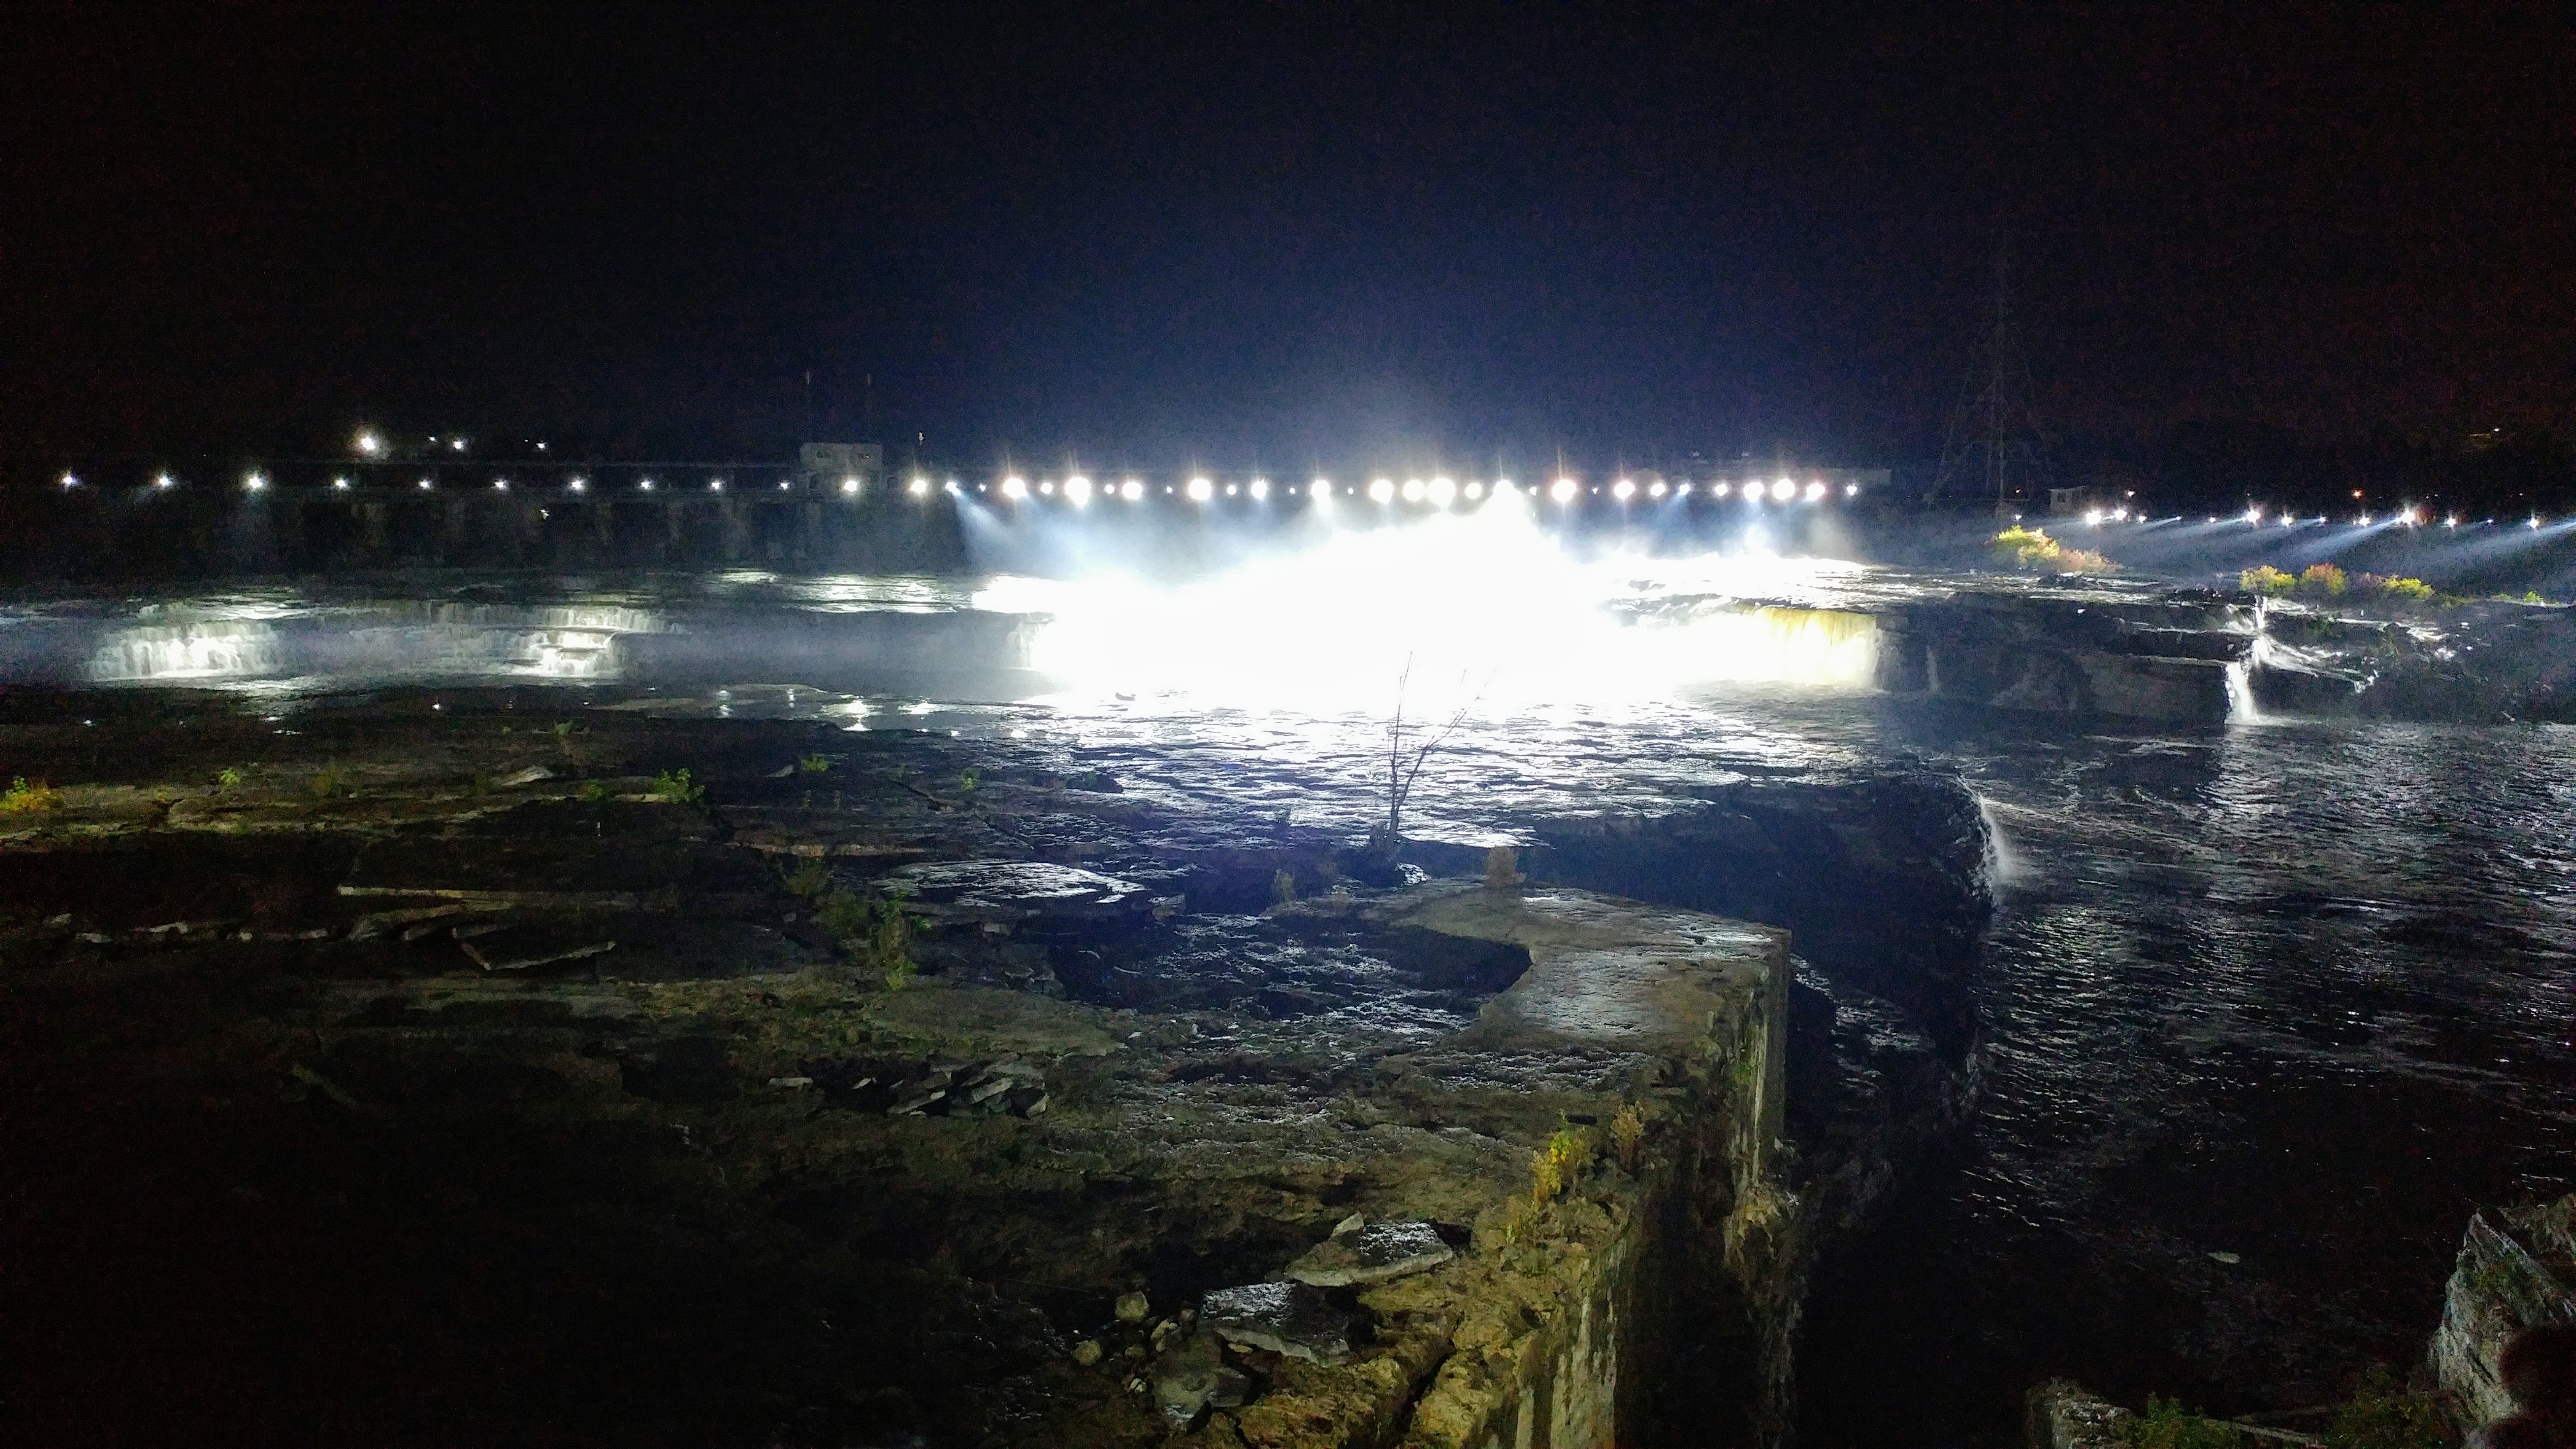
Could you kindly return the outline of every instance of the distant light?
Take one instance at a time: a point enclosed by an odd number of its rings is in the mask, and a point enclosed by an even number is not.
[[[856,477],[844,477],[841,483],[841,492],[846,496],[857,496],[861,490],[861,481]]]
[[[943,486],[945,492],[953,496],[962,493],[958,480],[952,478],[945,481]]]
[[[1385,478],[1379,478],[1372,481],[1368,489],[1368,495],[1374,501],[1383,504],[1393,499],[1395,490],[1392,480]]]
[[[1714,494],[1721,499],[1731,495],[1731,485],[1728,481],[1722,480],[1714,484]]]
[[[1500,493],[1512,491],[1514,487],[1512,480],[1507,477],[1502,477],[1495,480],[1494,487],[1496,492]]]
[[[1056,486],[1052,479],[1042,479],[1038,491],[1043,496],[1050,497],[1054,496]]]
[[[1213,496],[1213,487],[1209,479],[1202,477],[1194,477],[1188,480],[1186,487],[1187,495],[1193,502],[1204,502]]]
[[[79,482],[77,476],[69,471],[61,476],[61,484],[64,488],[69,489],[77,487]]]
[[[1078,505],[1086,505],[1092,495],[1092,483],[1086,476],[1077,474],[1065,482],[1065,495]]]
[[[1663,498],[1667,492],[1667,486],[1661,479],[1649,484],[1647,491],[1649,496],[1653,498]]]
[[[461,436],[452,440],[450,446],[453,451],[463,451],[467,445],[467,440]]]
[[[506,478],[496,478],[493,485],[496,491],[501,491],[506,492],[509,486]]]
[[[1677,497],[1688,497],[1692,491],[1693,485],[1685,481],[1676,491]]]
[[[1786,501],[1793,497],[1796,490],[1793,481],[1785,477],[1777,480],[1771,486],[1771,496],[1777,501]]]
[[[1430,501],[1436,506],[1445,508],[1455,501],[1457,487],[1452,479],[1443,476],[1432,479],[1428,491]]]
[[[245,476],[245,485],[248,490],[255,492],[263,490],[267,485],[267,479],[257,471],[252,471]]]
[[[2372,515],[2365,513],[2358,520],[2359,526],[2366,527],[2370,526],[2372,522]]]
[[[2457,528],[2459,524],[2459,519],[2455,514],[2446,518],[2445,523],[2445,528]]]
[[[1002,493],[1008,499],[1016,501],[1026,498],[1029,490],[1024,479],[1017,475],[1012,475],[1005,478],[1002,484]]]
[[[1820,481],[1811,481],[1805,491],[1805,497],[1807,501],[1812,502],[1820,501],[1826,494],[1825,485]]]
[[[431,479],[425,477],[418,480],[417,487],[422,490],[431,490],[434,485]],[[643,485],[649,489],[650,485],[649,481]]]
[[[788,491],[792,490],[793,484],[791,479],[782,479],[779,483],[780,490],[784,491]]]
[[[2084,515],[2084,521],[2087,525],[2098,527],[2103,520],[2103,512],[2098,509],[2090,509]]]
[[[1249,496],[1256,500],[1265,500],[1269,493],[1270,486],[1266,479],[1257,477],[1250,481],[1248,488]]]
[[[1575,498],[1579,490],[1574,479],[1561,477],[1551,485],[1550,496],[1561,504],[1570,502]]]
[[[1131,503],[1141,501],[1144,496],[1144,487],[1140,480],[1133,478],[1128,478],[1120,485],[1119,494],[1122,499]]]
[[[546,451],[547,447],[546,443],[542,441],[538,441],[535,446],[538,451]]]
[[[2124,507],[2113,511],[2112,517],[2115,522],[2124,522],[2128,520],[2128,510]]]
[[[1844,492],[1846,497],[1856,496],[1859,490],[1859,485],[1856,483],[1847,483]]]
[[[1611,491],[1614,497],[1623,501],[1632,497],[1636,490],[1632,481],[1626,478],[1620,478],[1614,484]]]
[[[1331,483],[1328,477],[1317,476],[1312,482],[1310,491],[1317,499],[1329,499],[1331,488]]]
[[[2535,530],[2540,526],[2540,520],[2535,516],[2527,520],[2527,528]]]
[[[345,491],[351,485],[346,477],[334,477],[333,482],[333,488]],[[165,481],[164,486],[167,486]]]
[[[1225,494],[1229,497],[1233,497],[1238,495],[1238,485],[1230,483],[1225,487]]]
[[[927,478],[915,476],[908,485],[908,492],[917,497],[926,496],[930,489],[930,483]]]
[[[1747,504],[1760,505],[1765,500],[1765,487],[1757,480],[1748,480],[1743,487],[1741,496]]]
[[[2263,522],[2264,512],[2260,507],[2249,508],[2244,520],[2249,524],[2258,526]]]
[[[1481,482],[1472,480],[1465,486],[1464,495],[1470,501],[1480,500],[1484,495],[1485,487]]]
[[[1425,496],[1425,485],[1419,478],[1406,479],[1401,491],[1405,502],[1417,504],[1423,501]]]
[[[371,458],[380,456],[384,450],[383,440],[373,430],[362,430],[357,435],[355,441],[356,449],[363,455]]]
[[[174,486],[175,480],[165,472],[158,475],[155,480],[155,486],[164,489]]]
[[[653,481],[649,478],[644,478],[639,481],[639,491],[650,491],[653,487]],[[423,487],[427,486],[425,481]]]
[[[709,481],[709,487],[710,491],[721,492],[724,486],[724,480],[720,478],[714,478]]]
[[[576,475],[570,478],[567,483],[568,490],[577,493],[585,491],[587,482],[581,477]]]

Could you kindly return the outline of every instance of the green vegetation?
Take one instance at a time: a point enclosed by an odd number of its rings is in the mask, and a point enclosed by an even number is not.
[[[1581,1180],[1592,1166],[1597,1150],[1591,1130],[1561,1121],[1561,1125],[1551,1136],[1546,1145],[1531,1157],[1532,1199],[1533,1206],[1542,1207]]]
[[[612,798],[612,793],[606,782],[594,779],[584,782],[577,793],[577,798],[585,803],[598,804],[604,803]]]
[[[831,760],[818,753],[803,756],[798,759],[797,768],[802,772],[808,774],[821,774],[831,769]]]
[[[217,776],[218,789],[227,791],[237,789],[244,785],[245,773],[237,767],[226,767]]]
[[[328,801],[342,798],[355,794],[354,788],[349,784],[344,769],[336,764],[330,764],[316,771],[307,781],[307,789],[317,800]],[[482,782],[479,776],[476,782],[479,788]]]
[[[705,803],[705,790],[703,786],[693,783],[690,770],[683,768],[676,771],[667,770],[657,774],[652,784],[651,793],[657,797],[694,807],[703,807]]]
[[[2240,587],[2248,592],[2275,597],[2289,594],[2297,585],[2298,577],[2267,564],[2244,570],[2240,575]]]
[[[809,898],[819,895],[831,885],[830,871],[821,857],[800,857],[794,869],[783,874],[783,882],[790,893],[802,898]]]
[[[2239,1449],[2244,1437],[2235,1429],[2184,1409],[2179,1401],[2150,1395],[2146,1411],[2122,1424],[2121,1440],[2132,1449]]]
[[[1611,1121],[1610,1132],[1614,1153],[1622,1169],[1632,1174],[1636,1172],[1645,1129],[1643,1118],[1634,1105],[1622,1105]]]
[[[62,803],[60,793],[41,780],[32,784],[21,775],[0,795],[0,813],[17,814],[41,813],[58,809]]]
[[[958,785],[961,796],[972,797],[980,785],[980,773],[970,769],[961,773]]]
[[[2300,592],[2333,597],[2342,595],[2348,589],[2348,581],[2343,570],[2331,563],[2321,562],[2311,565],[2301,573],[2298,586]]]
[[[2350,594],[2388,602],[2423,604],[2448,603],[2429,585],[2412,577],[2386,576],[2366,573],[2348,578],[2341,568],[2321,561],[2296,576],[2265,563],[2240,573],[2240,587],[2251,593],[2275,598],[2295,594],[2321,598],[2334,598]]]
[[[2386,1365],[2374,1365],[2361,1379],[2352,1398],[2337,1415],[2324,1437],[2329,1449],[2442,1449],[2453,1442],[2446,1416],[2430,1395],[2407,1391]]]
[[[2099,552],[2067,548],[2041,530],[2016,524],[2001,531],[1990,540],[1990,546],[2002,560],[2019,569],[2086,574],[2106,574],[2119,572],[2119,567]]]
[[[845,891],[834,890],[820,897],[814,919],[857,964],[880,975],[888,989],[901,989],[917,969],[908,952],[912,927],[899,898],[873,902]]]

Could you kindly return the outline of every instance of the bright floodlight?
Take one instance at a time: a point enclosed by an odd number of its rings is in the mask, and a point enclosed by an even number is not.
[[[567,480],[567,488],[571,491],[577,493],[585,491],[587,482],[581,477],[576,475]]]
[[[1820,501],[1826,495],[1826,489],[1822,481],[1811,481],[1805,491],[1805,496],[1808,502]]]
[[[1662,480],[1657,480],[1649,485],[1647,490],[1650,497],[1655,498],[1662,498],[1667,493],[1667,486]]]
[[[1187,484],[1187,495],[1193,502],[1205,502],[1213,496],[1214,489],[1210,480],[1204,477],[1192,477]]]
[[[496,491],[507,492],[509,486],[506,478],[496,478],[493,485]]]
[[[1092,485],[1087,476],[1075,475],[1067,480],[1064,486],[1066,495],[1078,506],[1087,504],[1092,494]]]
[[[720,478],[715,478],[710,480],[709,485],[710,491],[721,492],[725,482]]]
[[[1777,501],[1787,501],[1793,497],[1796,490],[1794,483],[1790,479],[1782,478],[1775,481],[1771,487],[1771,496]]]
[[[355,443],[357,450],[363,455],[371,458],[380,456],[384,450],[383,440],[373,430],[362,430],[356,436]]]
[[[2259,526],[2263,521],[2264,513],[2260,507],[2249,508],[2245,516],[2245,522]]]
[[[1372,500],[1382,504],[1388,502],[1393,498],[1395,490],[1392,480],[1385,478],[1377,478],[1369,485],[1368,494]]]
[[[781,491],[787,491],[792,490],[793,485],[792,480],[786,479],[781,479],[778,485]]]
[[[1626,478],[1620,478],[1613,484],[1612,493],[1615,498],[1623,501],[1632,497],[1636,490],[1632,481]]]
[[[1847,483],[1844,491],[1846,497],[1856,496],[1860,486],[1856,483]]]
[[[1430,502],[1439,507],[1447,507],[1454,501],[1456,494],[1456,486],[1452,480],[1446,477],[1436,477],[1430,482],[1429,493]]]
[[[1512,491],[1514,486],[1511,479],[1507,477],[1496,478],[1493,487],[1498,494]]]
[[[639,479],[639,491],[651,491],[653,484],[651,479],[647,478]],[[429,486],[425,480],[424,480],[423,487]]]
[[[1464,495],[1469,501],[1474,501],[1482,498],[1485,490],[1481,482],[1472,480],[1465,486]]]
[[[908,483],[908,492],[915,497],[924,497],[930,492],[930,481],[925,477],[916,476]]]
[[[267,481],[264,476],[256,471],[252,471],[245,477],[245,485],[248,490],[255,492],[263,490],[266,486]]]
[[[164,489],[174,486],[174,479],[166,472],[158,475],[155,480],[155,486]]]
[[[1250,481],[1248,488],[1249,496],[1256,500],[1263,500],[1267,498],[1269,491],[1269,485],[1266,479],[1256,477]]]
[[[861,481],[855,477],[845,477],[841,483],[841,492],[846,496],[857,496],[861,490]]]
[[[1730,496],[1732,490],[1729,482],[1722,480],[1713,485],[1715,496],[1722,498]]]
[[[1026,498],[1028,490],[1024,479],[1016,475],[1005,477],[1002,484],[1002,493],[1008,499],[1016,501]]]
[[[2459,519],[2455,514],[2446,518],[2445,523],[2445,528],[2456,528],[2459,523]]]
[[[461,452],[467,447],[467,440],[461,436],[451,441],[451,450]]]
[[[1407,479],[1403,485],[1402,494],[1405,502],[1417,504],[1423,501],[1425,496],[1425,486],[1421,479]]]
[[[1559,503],[1568,503],[1574,499],[1578,491],[1578,485],[1572,478],[1559,477],[1550,488],[1550,496]]]
[[[2099,526],[2103,519],[2103,512],[2097,508],[2088,510],[2084,515],[2084,522],[2090,526]]]
[[[2540,521],[2535,515],[2527,520],[2527,528],[2535,530],[2540,526]]]
[[[1119,496],[1130,503],[1140,501],[1144,496],[1144,487],[1139,479],[1129,478],[1120,485]]]
[[[333,478],[333,487],[338,490],[345,490],[350,487],[349,480],[344,476]]]

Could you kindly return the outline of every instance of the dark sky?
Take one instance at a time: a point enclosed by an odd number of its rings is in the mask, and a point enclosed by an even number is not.
[[[942,457],[1084,455],[1140,465],[1568,448],[1585,457],[1781,447],[1862,463],[1935,451],[2000,237],[2009,237],[2045,417],[2061,434],[2117,444],[2193,419],[2252,418],[2314,435],[2576,422],[2576,45],[2560,7],[2252,7],[1849,10],[1355,7],[1239,2],[1201,7],[974,8],[11,6],[0,22],[0,452],[154,452],[338,442],[353,424],[551,434],[651,450],[778,453],[803,431],[807,370],[824,434],[860,433],[869,374],[879,437],[926,431]]]

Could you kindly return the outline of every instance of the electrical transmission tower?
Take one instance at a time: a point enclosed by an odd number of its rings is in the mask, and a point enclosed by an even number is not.
[[[2046,502],[2046,442],[2032,398],[2033,384],[2013,311],[2006,258],[1999,251],[1995,264],[1995,292],[1991,334],[1979,348],[1966,374],[1949,426],[1933,493],[1936,498],[1970,494],[1992,497],[1997,516],[2009,517]]]

